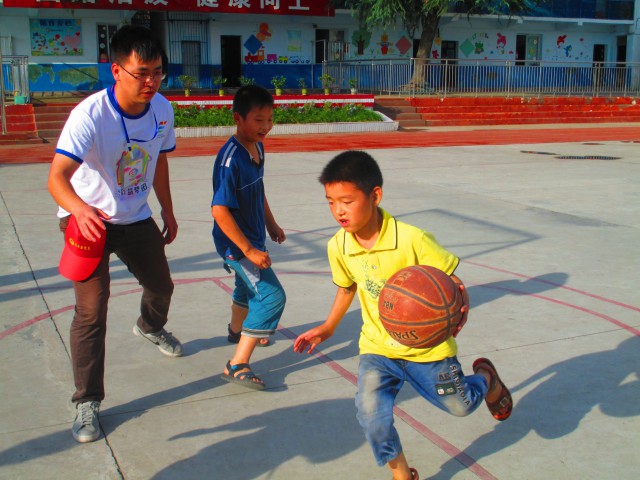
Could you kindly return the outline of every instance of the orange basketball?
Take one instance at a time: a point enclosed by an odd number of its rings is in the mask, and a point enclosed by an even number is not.
[[[398,270],[385,284],[380,293],[378,303],[380,320],[391,337],[403,345],[415,348],[428,348],[436,346],[450,337],[461,319],[462,295],[458,287],[448,274],[433,267],[422,265],[417,265]]]

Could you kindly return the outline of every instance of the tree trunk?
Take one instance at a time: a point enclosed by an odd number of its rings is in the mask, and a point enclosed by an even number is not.
[[[431,56],[431,49],[437,34],[440,16],[437,10],[431,10],[422,18],[422,31],[417,54],[415,60],[415,66],[411,82],[417,90],[424,88],[427,65]]]

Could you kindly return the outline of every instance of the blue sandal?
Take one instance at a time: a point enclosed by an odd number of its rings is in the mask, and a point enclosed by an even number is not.
[[[246,363],[237,364],[232,366],[229,361],[226,366],[229,373],[228,374],[222,373],[221,378],[228,382],[238,384],[254,390],[264,390],[266,387],[265,383],[251,371],[250,365]],[[239,371],[247,369],[247,371]]]

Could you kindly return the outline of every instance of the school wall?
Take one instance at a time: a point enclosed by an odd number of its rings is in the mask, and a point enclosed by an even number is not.
[[[212,77],[219,72],[222,63],[221,36],[240,36],[241,56],[243,67],[243,76],[255,79],[256,83],[269,88],[273,88],[270,82],[274,75],[283,75],[288,79],[285,88],[297,88],[297,78],[308,74],[314,61],[313,42],[315,38],[315,32],[311,24],[305,24],[298,21],[292,22],[290,18],[284,19],[273,16],[238,15],[219,18],[209,22],[209,34],[210,42],[208,55],[210,68],[202,67],[200,78],[200,87],[213,88]],[[182,59],[180,54],[171,54],[172,68],[178,75],[181,71]],[[186,33],[183,39],[188,40]]]
[[[270,15],[212,15],[207,18],[209,45],[203,46],[205,63],[200,70],[199,88],[213,88],[211,79],[221,68],[221,37],[227,35],[241,36],[242,75],[255,79],[258,84],[272,89],[271,78],[277,74],[287,77],[285,88],[298,88],[298,78],[306,78],[308,87],[319,86],[318,78],[322,71],[321,65],[315,64],[315,46],[316,30],[322,29],[331,31],[331,40],[348,42],[348,51],[342,53],[344,60],[373,59],[410,59],[413,54],[413,41],[400,26],[386,30],[359,30],[356,19],[345,11],[337,11],[335,17],[298,17]],[[13,43],[13,54],[29,56],[31,92],[98,90],[114,83],[109,64],[98,62],[97,24],[122,24],[130,22],[134,13],[125,11],[46,9],[17,9],[0,7],[0,31],[3,36],[11,35]],[[539,35],[541,39],[540,53],[542,61],[580,62],[590,65],[593,59],[593,44],[606,44],[606,61],[616,61],[617,37],[627,36],[627,62],[640,62],[640,39],[634,25],[622,22],[586,21],[580,26],[577,21],[535,21],[525,19],[523,23],[503,18],[474,19],[470,22],[466,17],[444,16],[440,24],[439,35],[432,47],[432,57],[440,58],[442,41],[457,41],[458,47],[457,58],[469,61],[488,59],[504,61],[516,59],[516,36],[520,34]],[[79,51],[69,55],[33,55],[30,22],[36,19],[78,20],[81,28]],[[172,44],[190,40],[189,32],[164,23],[154,27],[169,51]],[[184,72],[180,49],[172,48],[170,56],[170,75],[164,87],[179,88],[176,77]],[[329,52],[330,57],[341,52]]]
[[[63,9],[33,9],[5,8],[3,5],[0,9],[0,31],[3,37],[11,36],[14,55],[25,55],[29,57],[29,82],[31,92],[69,91],[80,90],[98,90],[114,83],[109,63],[98,63],[98,52],[97,23],[105,23],[122,24],[131,18],[130,12],[116,11],[69,10]],[[79,35],[59,39],[57,44],[50,42],[46,45],[33,40],[31,35],[33,22],[40,21],[52,20],[55,24],[66,21],[75,22],[64,26],[70,33],[75,25]],[[49,55],[61,48],[70,54]],[[34,55],[34,50],[43,53]],[[3,55],[10,54],[3,51]]]
[[[539,61],[581,62],[589,65],[593,60],[593,46],[597,44],[606,45],[606,62],[616,62],[617,36],[629,36],[629,26],[625,24],[586,23],[579,25],[575,22],[556,22],[524,21],[521,25],[515,20],[502,19],[498,20],[473,19],[470,23],[466,18],[454,22],[450,20],[440,27],[441,35],[440,40],[458,41],[458,58],[462,60],[480,60],[484,59],[501,60],[516,60],[516,35],[539,35],[541,40]],[[441,54],[437,39],[431,53]]]

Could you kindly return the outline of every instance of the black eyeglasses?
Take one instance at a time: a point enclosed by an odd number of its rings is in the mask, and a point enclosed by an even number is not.
[[[167,75],[163,72],[156,72],[152,74],[134,74],[125,69],[122,65],[118,64],[123,70],[135,79],[142,82],[154,82],[159,80],[161,81],[165,79]]]

